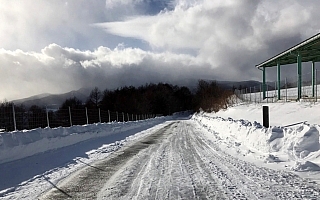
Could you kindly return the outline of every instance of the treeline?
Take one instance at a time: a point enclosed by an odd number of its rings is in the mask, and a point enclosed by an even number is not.
[[[217,111],[228,106],[228,99],[233,92],[221,88],[216,82],[212,81],[211,82],[200,80],[197,86],[196,91],[192,92],[187,87],[168,84],[164,83],[154,84],[148,84],[137,88],[132,86],[119,88],[115,90],[107,90],[102,91],[96,87],[90,93],[86,102],[83,102],[75,97],[71,98],[65,100],[58,110],[52,110],[47,114],[47,109],[34,105],[27,109],[24,105],[14,105],[10,102],[4,102],[0,104],[0,129],[11,130],[13,129],[14,120],[21,121],[24,127],[28,124],[27,128],[46,127],[46,121],[48,120],[55,126],[66,126],[70,125],[68,118],[68,109],[73,110],[73,113],[77,112],[81,112],[79,115],[85,116],[85,107],[88,110],[116,111],[120,113],[141,114],[147,114],[170,115],[175,112],[190,110],[197,111],[201,109],[208,112]],[[75,124],[86,124],[85,118],[80,121]],[[17,119],[12,118],[14,111]],[[97,115],[95,121],[99,120]]]

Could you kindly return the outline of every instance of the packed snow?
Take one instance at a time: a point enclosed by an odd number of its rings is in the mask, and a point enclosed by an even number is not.
[[[262,180],[267,181],[269,175],[273,181],[281,181],[276,177],[272,177],[275,172],[279,172],[284,186],[277,189],[270,183],[260,182],[271,188],[272,196],[276,198],[285,199],[287,194],[299,196],[305,198],[314,198],[318,191],[315,185],[310,186],[308,182],[294,176],[293,173],[308,180],[318,182],[320,178],[320,151],[319,140],[320,122],[320,103],[300,102],[290,102],[286,103],[252,104],[238,104],[216,113],[197,113],[184,120],[185,122],[172,128],[173,132],[179,128],[183,134],[171,138],[177,145],[179,140],[184,146],[175,148],[171,146],[166,147],[159,144],[159,149],[137,154],[137,160],[156,152],[154,156],[162,159],[170,151],[166,162],[182,159],[183,163],[178,166],[189,163],[184,173],[190,172],[191,183],[217,181],[228,189],[220,189],[227,199],[229,194],[236,198],[249,197],[260,199],[267,199],[262,192],[268,192],[267,188],[259,189],[255,186],[241,187],[241,182],[253,183],[246,179],[246,174],[253,179],[251,171],[261,171]],[[145,121],[122,123],[93,124],[82,126],[74,126],[69,128],[41,129],[4,133],[0,134],[0,199],[33,199],[54,188],[61,182],[79,170],[98,161],[102,161],[109,157],[134,141],[139,141],[174,122],[182,121],[181,118],[167,118],[163,117]],[[188,149],[187,144],[203,144],[208,150],[196,147],[190,149],[190,153],[199,156],[199,160],[185,160],[193,158],[187,156],[187,152],[181,152],[181,157],[175,157],[170,153]],[[270,114],[270,127],[266,128],[262,126],[262,109],[265,105],[269,106]],[[303,196],[298,192],[291,193],[290,184],[297,185],[312,189],[310,195]],[[128,181],[135,181],[124,177],[128,172],[124,171],[118,171],[116,176],[122,178],[110,180],[103,188],[110,188],[111,184],[118,185],[117,180]],[[159,165],[160,160],[149,160],[145,158],[141,161],[158,164],[142,169],[144,174],[150,169]],[[204,174],[195,173],[203,163],[207,165],[202,173],[216,173],[209,178]],[[126,164],[126,169],[136,170],[139,166],[134,161],[130,161],[131,165]],[[111,191],[100,191],[98,196],[106,196],[115,198]],[[214,160],[231,164],[228,169],[214,162]],[[237,166],[241,173],[236,177],[237,172],[231,166]],[[289,184],[287,193],[282,193],[286,184]],[[167,136],[163,138],[163,143],[172,140]],[[142,181],[147,181],[142,175],[136,174]],[[230,173],[225,180],[220,174]],[[198,136],[189,138],[185,135],[193,134]],[[153,179],[162,183],[165,179],[158,179]],[[179,185],[187,188],[191,186],[186,184]],[[139,188],[144,196],[144,188]],[[189,162],[195,162],[192,168]],[[151,185],[151,181],[142,184]],[[217,195],[212,193],[206,193],[206,195]],[[130,190],[133,196],[136,191]],[[167,165],[163,167],[179,167]],[[189,128],[194,126],[194,130]],[[257,191],[253,192],[256,187]]]
[[[297,172],[309,172],[307,173],[298,173],[299,175],[319,181],[320,177],[318,171],[320,171],[320,147],[319,142],[320,120],[320,104],[312,102],[288,102],[286,103],[252,104],[240,104],[215,113],[199,113],[194,115],[193,119],[197,121],[206,129],[211,132],[214,139],[221,147],[231,154],[245,160],[269,167],[279,169],[285,169]],[[269,111],[270,127],[265,129],[262,125],[263,118],[262,113],[262,106],[269,106]]]

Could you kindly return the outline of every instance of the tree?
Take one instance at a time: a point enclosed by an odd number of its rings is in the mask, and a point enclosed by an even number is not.
[[[66,99],[64,103],[61,105],[60,109],[68,109],[69,107],[73,109],[76,109],[83,108],[83,106],[82,101],[75,97],[67,99]]]
[[[102,94],[100,90],[97,88],[99,87],[95,87],[91,92],[88,99],[86,103],[86,106],[91,107],[93,107],[97,108],[99,106],[101,98],[102,98]]]

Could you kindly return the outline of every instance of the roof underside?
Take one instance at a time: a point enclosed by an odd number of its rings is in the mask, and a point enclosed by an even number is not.
[[[278,65],[276,64],[284,65],[297,63],[297,55],[300,54],[302,63],[303,62],[319,62],[320,60],[320,33],[304,41],[285,51],[265,61],[260,64],[256,65],[257,68],[264,67],[273,67]]]

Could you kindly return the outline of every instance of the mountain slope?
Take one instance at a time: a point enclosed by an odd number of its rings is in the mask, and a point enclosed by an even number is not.
[[[36,105],[41,107],[50,106],[59,107],[66,99],[75,97],[79,99],[84,103],[87,99],[90,93],[91,89],[89,88],[80,88],[82,89],[72,91],[62,94],[43,94],[37,95],[22,99],[16,100],[13,101],[13,103],[18,105],[22,104],[27,107],[27,108],[33,106],[31,105]]]

